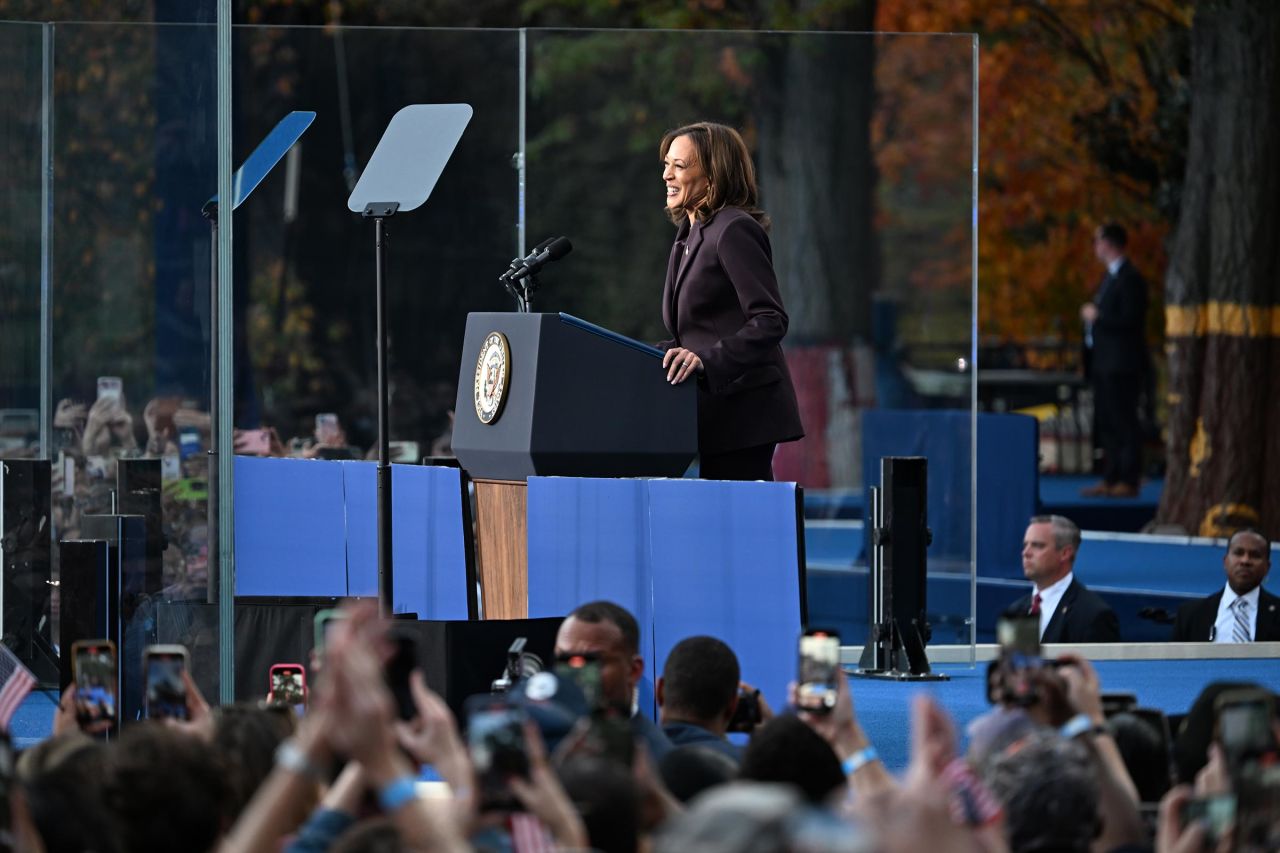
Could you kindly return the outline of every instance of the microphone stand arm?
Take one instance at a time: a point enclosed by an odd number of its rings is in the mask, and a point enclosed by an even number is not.
[[[537,277],[535,273],[529,273],[519,278],[521,294],[517,298],[521,305],[521,311],[525,313],[531,313],[531,294],[538,288],[539,284]]]

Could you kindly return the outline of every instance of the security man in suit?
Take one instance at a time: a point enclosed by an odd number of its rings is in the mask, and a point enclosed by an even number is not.
[[[1147,284],[1125,254],[1127,235],[1125,229],[1116,223],[1107,223],[1096,229],[1094,241],[1095,256],[1108,270],[1092,301],[1082,306],[1080,312],[1084,326],[1088,373],[1093,389],[1094,417],[1094,442],[1104,450],[1104,481],[1081,491],[1086,496],[1130,497],[1137,496],[1141,469],[1142,432],[1140,427],[1139,404],[1149,366],[1145,335]]]
[[[1081,540],[1080,530],[1074,522],[1060,515],[1041,515],[1032,518],[1024,536],[1022,558],[1024,574],[1033,584],[1032,592],[1016,601],[1005,611],[1005,615],[1038,615],[1040,619],[1040,639],[1042,643],[1087,643],[1118,642],[1120,638],[1118,617],[1105,601],[1074,578],[1073,567]]]
[[[1261,533],[1252,529],[1243,529],[1234,533],[1229,540],[1223,563],[1226,579],[1224,588],[1207,597],[1183,604],[1178,610],[1172,640],[1179,642],[1245,643],[1256,641],[1280,641],[1280,598],[1264,590],[1261,585],[1270,569],[1270,543]]]

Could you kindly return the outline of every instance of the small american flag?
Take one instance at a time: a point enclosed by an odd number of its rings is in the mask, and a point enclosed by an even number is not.
[[[951,761],[941,774],[942,781],[950,789],[950,814],[954,823],[976,827],[987,826],[1002,815],[1002,807],[1000,802],[964,759],[957,757]]]
[[[517,853],[553,853],[556,846],[548,831],[538,818],[526,813],[515,812],[509,816],[510,830],[513,850]]]
[[[36,684],[36,679],[7,646],[0,642],[0,730],[8,730],[11,719],[20,705]]]

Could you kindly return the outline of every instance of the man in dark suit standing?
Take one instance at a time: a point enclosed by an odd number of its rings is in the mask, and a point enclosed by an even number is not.
[[[1183,604],[1178,610],[1172,640],[1179,642],[1245,643],[1256,641],[1280,641],[1280,598],[1267,592],[1260,586],[1270,569],[1270,543],[1260,532],[1250,529],[1243,529],[1234,533],[1229,540],[1223,563],[1226,579],[1225,587],[1209,596]]]
[[[1087,643],[1116,642],[1120,641],[1118,617],[1106,602],[1073,577],[1073,567],[1081,540],[1080,530],[1075,523],[1060,515],[1033,516],[1024,536],[1022,556],[1024,574],[1033,584],[1032,592],[1016,601],[1005,611],[1005,615],[1038,615],[1040,619],[1040,639],[1042,643]]]
[[[1145,281],[1124,254],[1128,236],[1123,226],[1109,222],[1096,229],[1094,240],[1095,255],[1108,269],[1093,300],[1080,308],[1084,327],[1087,367],[1093,390],[1094,418],[1093,430],[1095,446],[1101,446],[1105,455],[1103,481],[1082,491],[1087,496],[1133,497],[1137,495],[1141,468],[1141,430],[1139,416],[1139,402],[1148,368],[1145,329],[1147,290]]]

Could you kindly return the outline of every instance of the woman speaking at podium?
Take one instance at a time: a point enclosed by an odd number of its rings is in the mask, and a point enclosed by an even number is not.
[[[678,229],[670,256],[663,293],[662,316],[672,338],[658,345],[666,351],[662,363],[670,383],[679,384],[693,378],[698,384],[698,437],[701,478],[730,480],[773,480],[772,459],[776,443],[801,439],[803,431],[791,377],[780,344],[789,325],[772,265],[767,216],[759,207],[754,168],[744,141],[734,128],[702,121],[666,133],[660,145],[667,214]]]

